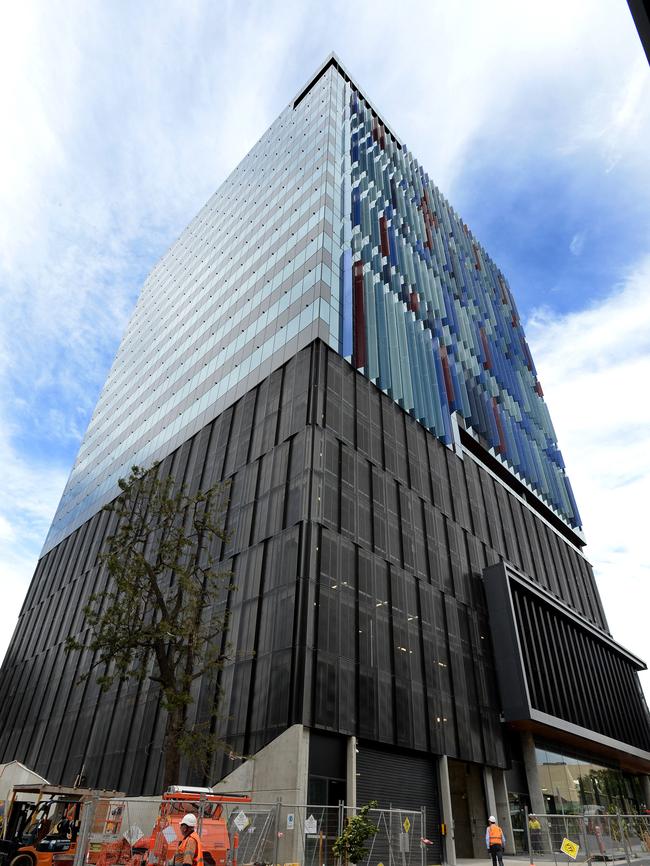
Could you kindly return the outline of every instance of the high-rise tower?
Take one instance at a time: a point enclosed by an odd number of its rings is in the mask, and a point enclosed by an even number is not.
[[[101,695],[93,683],[75,684],[83,660],[62,650],[66,635],[85,636],[80,610],[105,579],[96,556],[110,528],[101,507],[118,493],[117,481],[132,465],[161,460],[163,469],[194,489],[230,478],[229,543],[217,552],[235,571],[230,640],[239,652],[222,676],[225,739],[282,772],[285,744],[304,753],[306,772],[286,781],[300,802],[374,797],[427,805],[435,841],[440,816],[459,818],[467,797],[541,808],[545,753],[613,769],[625,809],[650,798],[642,791],[650,765],[650,727],[636,672],[645,666],[611,639],[584,546],[580,520],[513,298],[505,277],[336,59],[331,56],[228,178],[149,275],[100,398],[53,522],[0,677],[0,760],[18,758],[54,781],[70,781],[83,763],[90,784],[153,792],[160,780],[161,721],[155,684],[128,684]],[[456,836],[460,855],[477,844],[469,828]],[[208,684],[200,684],[193,710],[200,720]],[[226,758],[213,768],[212,782],[233,770]],[[242,785],[244,768],[234,768],[233,784]]]

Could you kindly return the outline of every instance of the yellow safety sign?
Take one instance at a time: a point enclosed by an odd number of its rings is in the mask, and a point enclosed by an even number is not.
[[[404,831],[407,833],[409,832],[411,825],[409,818],[406,816],[403,822]]]
[[[579,849],[579,845],[565,837],[563,840],[561,847],[561,851],[570,857],[575,860],[577,856]]]

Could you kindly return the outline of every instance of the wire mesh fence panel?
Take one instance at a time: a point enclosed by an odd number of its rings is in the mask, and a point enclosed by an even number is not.
[[[97,866],[135,866],[149,855],[151,864],[156,864],[155,854],[156,850],[152,838],[161,808],[162,799],[158,797],[125,799],[115,798],[97,801],[92,812],[90,831],[86,841],[87,845],[86,859],[80,858],[79,863],[87,862]]]
[[[421,866],[424,862],[424,849],[422,840],[425,835],[424,828],[423,812],[397,809],[372,809],[367,813],[370,820],[377,828],[376,834],[369,838],[365,845],[368,854],[361,862],[367,866],[376,866],[381,863],[385,866]],[[353,817],[355,810],[346,807],[345,812],[346,817]]]
[[[633,862],[640,866],[645,862],[650,866],[650,816],[589,814],[578,815],[529,815],[528,834],[531,862],[553,862],[557,864],[571,863],[624,861],[629,864]]]
[[[625,845],[631,858],[635,860],[642,858],[648,863],[650,863],[650,815],[620,815],[621,827]]]
[[[599,860],[625,859],[629,862],[638,862],[640,858],[645,858],[646,863],[650,863],[650,816],[630,815],[605,815],[592,818],[588,821],[589,835],[594,837],[592,852],[592,859]]]
[[[232,837],[229,826],[229,819],[242,805],[222,802],[218,797],[202,795],[192,798],[186,797],[129,798],[112,800],[96,805],[91,831],[87,840],[87,857],[76,862],[74,866],[90,863],[95,866],[164,866],[174,859],[183,836],[181,825],[186,815],[194,815],[196,831],[202,841],[204,866],[224,866],[232,860]],[[265,815],[256,816],[247,823],[257,829],[264,824]],[[246,836],[246,852],[253,854],[253,847]]]
[[[650,863],[650,815],[621,815],[622,827],[631,858],[637,860],[644,857]]]
[[[96,851],[97,855],[102,848],[98,845],[93,845],[93,840],[103,832],[111,806],[111,799],[95,797],[85,800],[81,805],[78,824],[71,834],[76,837],[76,849],[73,861],[75,865],[84,863],[88,861],[97,862],[91,855]],[[48,834],[36,848],[42,847],[49,837]],[[118,839],[117,834],[108,837],[109,842]],[[60,829],[57,825],[55,835],[59,835]]]
[[[224,803],[224,813],[230,844],[227,863],[233,866],[240,864],[269,863],[274,862],[274,839],[276,831],[279,804],[240,804]]]
[[[339,807],[318,805],[290,805],[282,804],[278,829],[278,863],[302,864],[300,866],[334,866],[336,858],[332,850],[333,843],[339,834],[342,820]]]
[[[590,845],[593,860],[601,860],[626,859],[628,855],[626,838],[625,838],[623,817],[616,815],[600,815],[589,818],[585,823],[586,840]]]
[[[270,804],[254,803],[240,805],[224,804],[224,812],[230,844],[227,866],[253,866],[257,864],[277,864],[289,866],[334,866],[336,859],[331,851],[332,845],[339,833],[342,820],[339,807],[286,804],[279,800]]]

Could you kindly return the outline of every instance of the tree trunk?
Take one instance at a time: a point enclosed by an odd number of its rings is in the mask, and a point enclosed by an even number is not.
[[[181,752],[179,746],[179,739],[184,730],[186,712],[184,707],[180,709],[168,710],[168,712],[164,743],[164,749],[163,760],[164,764],[163,781],[163,792],[173,785],[178,785],[182,784],[180,777]]]
[[[177,746],[170,742],[165,746],[164,755],[163,792],[168,790],[173,785],[177,785],[181,784],[179,779],[180,769],[180,752]]]

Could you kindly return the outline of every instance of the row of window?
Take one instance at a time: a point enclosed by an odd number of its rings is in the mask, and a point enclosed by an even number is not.
[[[297,114],[288,109],[223,185],[149,278],[112,370],[58,510],[45,548],[51,547],[113,492],[118,475],[133,462],[142,463],[171,446],[182,428],[190,432],[191,419],[202,416],[211,402],[222,400],[248,374],[320,316],[318,305],[287,323],[283,331],[255,349],[255,337],[270,321],[269,312],[259,316],[259,306],[273,289],[264,274],[279,282],[302,272],[299,249],[292,255],[300,230],[311,237],[325,214],[331,226],[334,215],[324,199],[332,155],[328,156],[328,130],[338,106],[331,101],[331,81],[324,82],[313,107],[307,99]],[[237,365],[207,396],[198,394],[189,413],[187,399],[201,386],[185,368],[198,361],[200,378],[215,377],[229,360],[226,347],[210,360],[215,350],[235,328],[237,336],[230,346],[230,354],[250,345],[251,358],[238,360]],[[249,279],[260,285],[259,297],[249,299],[250,291],[242,266],[260,272]],[[106,424],[120,441],[107,451]],[[162,359],[160,339],[166,344],[173,338],[173,353]],[[209,269],[220,272],[215,287],[204,279]],[[337,313],[324,304],[324,321],[337,321]],[[276,258],[290,259],[281,275],[275,266]],[[271,146],[276,148],[274,159],[259,159]],[[216,334],[213,322],[201,327],[207,316],[220,324]],[[242,316],[259,320],[248,324],[248,334]],[[247,251],[251,240],[258,249],[252,255]],[[158,377],[165,392],[152,385]],[[229,286],[229,275],[236,275],[235,286]],[[134,395],[125,401],[125,386]],[[175,328],[165,336],[165,323]],[[277,245],[280,232],[285,238],[281,247]],[[102,465],[100,451],[108,455]],[[331,176],[329,186],[334,191],[335,185]],[[146,361],[153,366],[147,374]],[[176,409],[184,414],[179,421]]]

